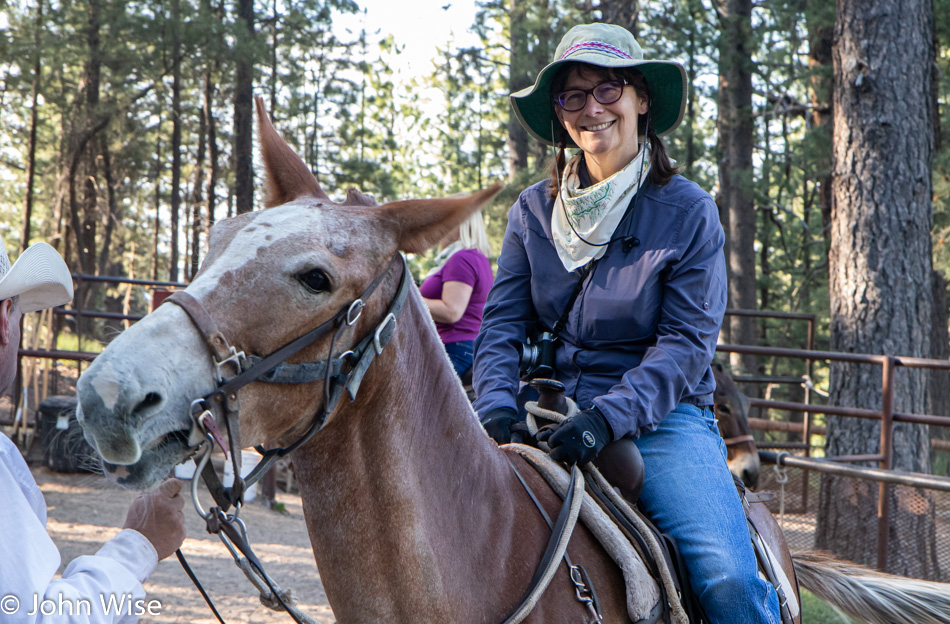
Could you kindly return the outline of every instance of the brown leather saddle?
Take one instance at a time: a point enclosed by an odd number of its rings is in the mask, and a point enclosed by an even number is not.
[[[800,624],[800,612],[798,598],[798,585],[784,535],[764,503],[771,496],[746,491],[740,480],[734,478],[747,518],[752,542],[755,550],[760,572],[775,588],[779,598],[783,624]],[[622,438],[608,444],[593,462],[604,477],[632,506],[636,506],[644,482],[645,466],[638,448],[632,439]],[[663,548],[667,566],[672,572],[681,603],[691,622],[698,624],[706,621],[697,597],[693,595],[686,578],[686,570],[673,539],[661,533],[644,514],[644,519]],[[655,571],[657,564],[650,555],[637,531],[597,488],[589,479],[588,488],[635,546],[648,567]],[[563,384],[555,380],[535,379],[530,384],[539,391],[538,407],[564,414],[569,412]]]

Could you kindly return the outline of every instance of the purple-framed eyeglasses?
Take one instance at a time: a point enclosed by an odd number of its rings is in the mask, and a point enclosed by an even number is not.
[[[611,80],[600,83],[589,89],[569,89],[554,95],[554,102],[563,110],[567,112],[576,112],[581,110],[586,106],[588,95],[592,95],[598,103],[606,105],[617,102],[623,94],[623,89],[628,83],[623,80]]]

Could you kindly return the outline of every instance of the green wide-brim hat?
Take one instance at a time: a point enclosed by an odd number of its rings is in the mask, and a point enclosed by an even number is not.
[[[554,110],[553,96],[550,92],[551,83],[561,65],[571,62],[583,63],[606,68],[635,68],[643,74],[650,88],[651,103],[650,110],[651,125],[661,137],[673,131],[682,121],[686,104],[686,74],[683,65],[673,61],[645,60],[640,46],[628,29],[613,24],[595,23],[574,27],[563,37],[555,52],[555,60],[540,71],[534,85],[511,94],[510,98],[516,117],[531,136],[548,145],[556,145],[555,130],[561,127]],[[566,147],[577,147],[567,136]]]

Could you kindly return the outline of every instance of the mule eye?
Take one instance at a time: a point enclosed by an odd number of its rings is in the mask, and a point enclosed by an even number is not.
[[[296,275],[296,277],[307,289],[314,293],[319,293],[331,290],[331,284],[328,276],[321,269],[312,269]]]

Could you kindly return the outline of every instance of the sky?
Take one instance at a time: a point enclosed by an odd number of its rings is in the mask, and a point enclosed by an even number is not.
[[[474,23],[476,10],[474,0],[357,0],[358,4],[366,10],[358,15],[336,16],[333,27],[343,33],[347,29],[355,35],[365,26],[371,42],[380,40],[388,34],[392,34],[397,45],[404,48],[398,63],[393,69],[406,80],[430,73],[432,68],[431,59],[435,57],[438,49],[451,41],[454,48],[475,46],[479,39],[467,30]]]

